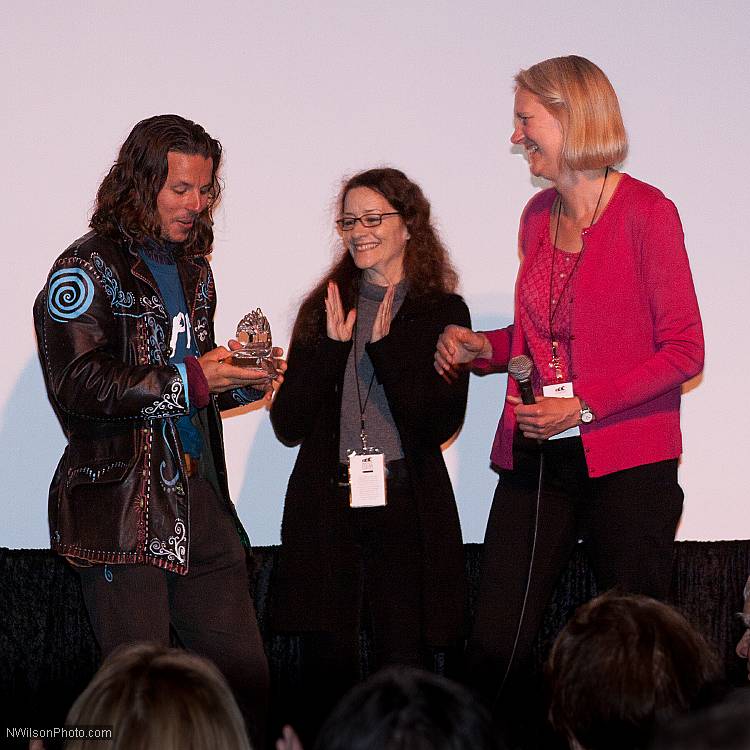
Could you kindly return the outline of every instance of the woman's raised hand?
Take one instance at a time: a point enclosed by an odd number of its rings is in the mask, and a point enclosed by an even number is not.
[[[389,285],[380,304],[374,320],[370,341],[373,343],[388,335],[390,328],[392,313],[392,306],[395,293],[395,285]]]
[[[467,328],[451,324],[446,327],[438,340],[434,360],[435,369],[444,379],[450,382],[455,379],[462,366],[470,363],[478,357],[491,358],[492,354],[492,347],[486,336],[480,332],[475,332]]]
[[[332,339],[338,341],[349,341],[352,337],[352,333],[356,317],[356,309],[350,310],[348,314],[345,314],[337,284],[333,281],[329,281],[325,300],[326,318],[326,328],[327,336]]]

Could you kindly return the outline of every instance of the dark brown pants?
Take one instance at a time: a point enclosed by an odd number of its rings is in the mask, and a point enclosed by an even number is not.
[[[191,505],[189,574],[183,576],[146,565],[102,565],[79,569],[84,598],[94,633],[105,657],[121,644],[144,641],[170,645],[170,624],[185,648],[214,662],[229,682],[257,747],[261,748],[268,705],[269,679],[268,666],[249,589],[245,551],[240,542],[232,515],[207,481],[196,477],[188,479]]]

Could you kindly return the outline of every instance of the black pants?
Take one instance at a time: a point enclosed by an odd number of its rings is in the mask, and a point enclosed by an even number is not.
[[[249,589],[245,552],[240,542],[231,513],[206,480],[195,477],[189,479],[191,522],[189,573],[183,576],[146,565],[101,565],[79,569],[84,598],[94,633],[105,657],[121,644],[143,641],[169,645],[171,624],[185,648],[213,661],[229,682],[257,747],[262,747],[268,703],[269,681],[268,666]]]
[[[303,652],[300,679],[292,693],[286,697],[286,716],[299,732],[305,747],[312,746],[321,724],[341,697],[364,677],[365,668],[376,669],[391,664],[423,666],[425,657],[422,633],[422,581],[423,559],[418,517],[409,477],[388,478],[388,502],[384,508],[349,508],[349,487],[341,487],[336,499],[337,558],[348,561],[336,573],[336,585],[349,603],[338,619],[335,628],[327,632],[309,633],[302,636]],[[371,638],[370,663],[363,665],[360,638],[361,625],[365,627]]]
[[[480,590],[474,626],[467,653],[468,679],[490,704],[503,703],[503,696],[513,696],[515,679],[525,668],[547,604],[579,538],[583,538],[600,590],[620,586],[625,592],[645,594],[662,600],[670,586],[674,535],[682,509],[683,493],[677,482],[677,459],[640,466],[593,479],[588,477],[581,440],[577,437],[539,443],[520,437],[514,443],[514,470],[501,472],[484,540]],[[540,459],[543,454],[543,472],[533,565],[529,573],[534,533]],[[503,692],[498,694],[507,669],[508,675]],[[526,606],[520,619],[527,587]]]

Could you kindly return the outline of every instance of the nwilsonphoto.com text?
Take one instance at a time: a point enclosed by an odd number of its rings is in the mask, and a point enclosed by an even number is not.
[[[45,728],[23,727],[6,727],[6,740],[70,740],[74,739],[97,740],[113,740],[113,730],[112,726],[70,726]]]

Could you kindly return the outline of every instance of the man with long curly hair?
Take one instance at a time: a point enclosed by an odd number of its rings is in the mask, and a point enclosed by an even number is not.
[[[93,630],[105,656],[125,642],[147,641],[170,645],[170,625],[184,646],[214,661],[227,678],[256,738],[261,731],[267,698],[268,670],[247,578],[248,540],[229,498],[219,411],[272,395],[271,378],[262,370],[233,366],[228,348],[214,344],[213,318],[217,298],[207,255],[213,246],[212,213],[220,197],[221,144],[199,125],[173,114],[144,119],[133,128],[98,191],[90,232],[72,243],[56,260],[34,308],[38,344],[48,395],[69,443],[52,481],[49,500],[51,547],[77,567]],[[277,380],[285,366],[278,360]]]

